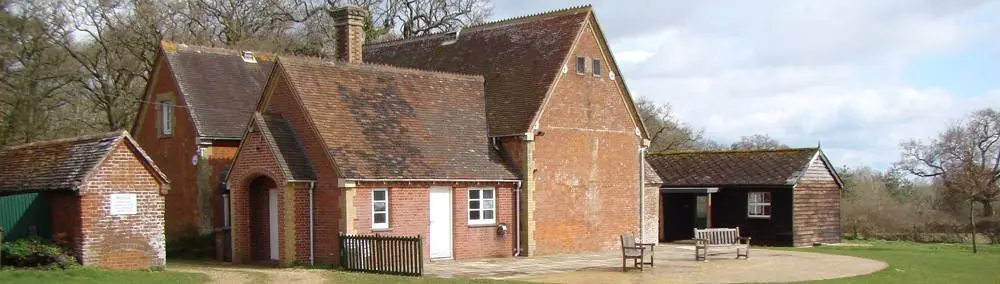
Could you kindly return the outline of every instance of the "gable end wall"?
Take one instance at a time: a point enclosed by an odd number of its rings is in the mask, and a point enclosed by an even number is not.
[[[794,246],[809,246],[815,243],[838,243],[841,235],[840,211],[841,191],[832,174],[821,158],[817,157],[810,165],[794,190],[793,205]]]
[[[560,75],[539,116],[539,130],[545,134],[535,136],[534,221],[533,225],[536,248],[532,249],[532,255],[611,250],[619,247],[619,235],[628,231],[638,235],[639,187],[639,151],[640,137],[636,134],[635,125],[618,82],[609,78],[609,71],[618,71],[609,65],[609,57],[602,47],[592,26],[587,24],[565,63],[568,71]],[[575,72],[577,55],[586,57],[586,72],[580,75]],[[595,58],[601,60],[602,71],[599,77],[592,74],[592,62]],[[646,195],[655,199],[658,195]]]

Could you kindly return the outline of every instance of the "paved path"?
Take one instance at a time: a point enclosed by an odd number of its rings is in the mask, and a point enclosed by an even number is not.
[[[197,273],[206,274],[210,279],[210,283],[226,284],[235,283],[325,283],[325,279],[323,275],[323,270],[284,268],[273,268],[249,266],[240,266],[223,263],[168,263],[167,270],[171,271]]]
[[[644,271],[632,270],[626,273],[621,272],[620,252],[562,255],[526,258],[514,258],[468,261],[439,261],[425,265],[425,274],[442,277],[510,279],[558,283],[710,283],[787,282],[839,278],[872,273],[887,267],[884,262],[853,257],[814,253],[799,251],[770,250],[754,248],[749,259],[735,260],[735,253],[711,254],[708,262],[693,261],[693,246],[666,244],[657,246],[656,251],[655,266]]]

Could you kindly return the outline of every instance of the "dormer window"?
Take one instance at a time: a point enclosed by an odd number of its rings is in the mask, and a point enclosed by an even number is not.
[[[246,62],[251,63],[255,63],[257,62],[252,51],[243,51],[242,59]]]
[[[596,59],[595,58],[592,62],[592,71],[593,75],[599,77],[601,74],[601,64],[600,60]]]
[[[582,56],[578,56],[576,62],[576,72],[579,74],[584,74],[585,72],[585,63],[586,61],[584,57]]]

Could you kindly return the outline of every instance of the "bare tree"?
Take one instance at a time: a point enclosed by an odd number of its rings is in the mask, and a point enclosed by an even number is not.
[[[0,146],[10,143],[26,143],[54,137],[69,118],[62,116],[65,112],[57,111],[67,106],[66,92],[75,74],[64,53],[45,33],[49,28],[39,17],[31,2],[4,2],[0,16],[0,62],[3,68],[0,72]],[[56,41],[66,41],[60,38]]]
[[[1000,180],[1000,131],[1000,112],[993,109],[983,109],[974,112],[964,121],[939,134],[937,138],[926,141],[912,140],[902,143],[903,153],[897,166],[916,176],[936,179],[944,189],[952,193],[961,195],[969,200],[970,211],[969,215],[972,226],[973,249],[975,253],[975,203],[982,204],[982,217],[988,217],[993,215],[992,203],[999,197],[998,180]]]
[[[742,136],[739,141],[735,142],[730,145],[730,150],[760,150],[783,149],[789,148],[788,146],[767,135],[757,134],[747,136]]]
[[[706,144],[712,143],[704,138],[702,130],[694,129],[685,125],[673,115],[672,108],[669,104],[659,104],[645,97],[641,97],[635,102],[637,111],[649,134],[651,142],[649,152],[667,152],[671,151],[704,149]]]
[[[492,4],[490,0],[326,0],[331,10],[344,5],[354,5],[367,9],[371,14],[370,22],[366,29],[367,39],[377,39],[387,37],[400,37],[407,38],[431,33],[454,30],[461,27],[483,22],[492,14]]]

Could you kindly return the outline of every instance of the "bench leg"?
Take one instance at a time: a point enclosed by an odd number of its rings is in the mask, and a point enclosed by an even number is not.
[[[626,267],[627,261],[627,260],[624,256],[622,259],[622,271],[625,272],[627,271],[627,265]]]

